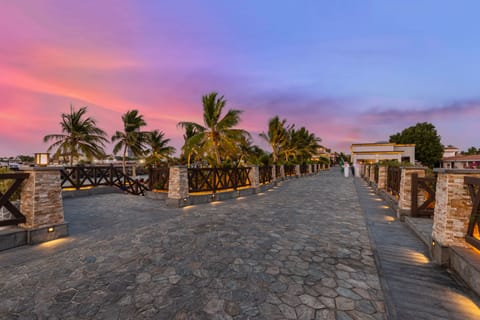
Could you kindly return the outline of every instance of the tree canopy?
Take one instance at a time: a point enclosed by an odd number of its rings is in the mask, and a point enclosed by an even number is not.
[[[73,165],[74,158],[78,159],[82,155],[89,158],[94,157],[100,158],[105,156],[104,148],[107,141],[106,134],[103,130],[97,127],[96,121],[92,118],[87,116],[87,107],[82,107],[77,111],[71,105],[69,113],[61,113],[62,120],[60,123],[62,133],[58,134],[49,134],[44,137],[44,142],[55,141],[46,151],[56,150],[53,157],[57,158],[61,157],[65,158],[69,158],[70,165]]]
[[[443,146],[441,143],[441,138],[438,134],[434,125],[427,122],[423,122],[407,128],[400,132],[390,136],[390,142],[400,144],[415,144],[415,158],[424,165],[433,168],[434,166],[438,166],[443,154]]]
[[[240,151],[240,147],[243,140],[249,138],[249,133],[244,130],[235,128],[240,121],[241,110],[231,109],[223,113],[225,107],[227,102],[223,96],[219,96],[215,91],[202,97],[203,115],[204,125],[193,122],[179,122],[178,125],[186,130],[186,139],[184,147],[182,148],[187,159],[190,159],[192,154],[196,154],[207,160],[213,165],[217,166],[222,163],[222,159],[233,158],[238,158]]]
[[[467,155],[476,155],[480,154],[480,148],[477,148],[473,146],[472,146],[470,147],[469,147],[467,151],[462,152],[462,154]]]

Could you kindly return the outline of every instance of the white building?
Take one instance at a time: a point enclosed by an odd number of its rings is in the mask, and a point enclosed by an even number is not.
[[[460,149],[454,146],[450,145],[446,147],[444,147],[444,150],[442,158],[449,158],[454,157],[460,154]]]
[[[384,143],[360,143],[360,144],[351,144],[351,160],[354,165],[362,164],[377,163],[383,160],[396,160],[399,162],[404,162],[415,163],[415,144],[406,144]]]

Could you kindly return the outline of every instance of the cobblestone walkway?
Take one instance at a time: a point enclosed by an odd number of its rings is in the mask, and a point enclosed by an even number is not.
[[[212,204],[169,210],[160,202],[140,197],[117,194],[95,196],[65,200],[66,215],[71,227],[71,237],[35,246],[0,252],[0,319],[385,319],[384,301],[364,219],[352,179],[344,179],[337,170],[315,176],[292,180],[263,194]]]

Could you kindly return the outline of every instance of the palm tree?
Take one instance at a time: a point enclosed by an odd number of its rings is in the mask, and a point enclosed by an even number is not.
[[[123,114],[122,118],[124,126],[124,131],[116,131],[111,140],[113,142],[117,141],[113,150],[114,154],[116,154],[123,149],[122,162],[123,173],[126,174],[126,161],[127,151],[130,150],[134,156],[142,156],[145,151],[146,142],[148,137],[148,132],[139,131],[141,127],[146,126],[146,122],[144,121],[143,116],[139,114],[138,110],[130,110]]]
[[[288,136],[288,131],[289,127],[286,126],[286,119],[280,120],[278,116],[276,116],[269,120],[268,129],[267,133],[263,132],[258,135],[265,140],[271,147],[272,151],[273,162],[277,163],[279,156],[282,152],[286,145]]]
[[[107,141],[105,132],[96,126],[96,121],[92,118],[86,116],[87,111],[87,107],[83,107],[76,111],[71,105],[69,114],[61,113],[62,120],[60,124],[62,130],[62,134],[51,134],[47,135],[43,138],[44,142],[55,141],[46,151],[50,151],[56,148],[54,157],[67,156],[69,157],[70,166],[72,166],[74,158],[84,155],[89,158],[94,157],[101,157],[105,156],[104,148]]]
[[[309,159],[315,154],[317,153],[317,150],[320,146],[321,139],[315,136],[315,134],[309,132],[305,127],[301,127],[300,129],[296,130],[292,128],[289,133],[289,147],[290,155],[292,155],[295,160],[298,160],[303,163]]]
[[[151,154],[148,156],[147,161],[148,164],[156,167],[159,166],[162,160],[167,158],[175,152],[175,148],[171,146],[167,146],[171,139],[164,139],[164,134],[162,131],[154,130],[148,136],[147,143],[151,149]]]
[[[197,155],[199,154],[199,150],[200,150],[199,146],[191,144],[188,144],[189,139],[196,135],[198,133],[196,129],[196,127],[191,124],[188,124],[184,126],[185,132],[183,136],[184,140],[184,144],[182,148],[182,157],[183,157],[187,160],[187,164],[189,167],[192,159],[192,156]]]
[[[218,93],[213,92],[202,97],[204,125],[201,125],[194,122],[179,122],[178,125],[185,129],[190,128],[197,132],[187,140],[183,150],[192,150],[198,146],[198,152],[202,153],[207,158],[212,159],[213,164],[217,166],[221,164],[221,154],[227,154],[237,149],[240,139],[250,135],[245,130],[233,128],[240,122],[240,115],[243,111],[232,109],[227,111],[227,113],[221,118],[222,112],[227,102],[223,96],[218,97]]]

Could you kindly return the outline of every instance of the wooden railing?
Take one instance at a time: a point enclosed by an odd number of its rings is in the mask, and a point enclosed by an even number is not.
[[[250,167],[235,167],[233,168],[188,168],[188,176],[189,192],[212,192],[214,193],[221,190],[236,189],[242,187],[246,187],[251,185],[251,182],[249,178]]]
[[[308,174],[308,166],[307,164],[304,164],[300,165],[300,173],[301,175],[305,175]]]
[[[7,173],[3,174],[0,174],[0,181],[3,184],[8,186],[6,191],[4,193],[0,191],[0,210],[3,206],[11,213],[12,219],[0,220],[0,226],[12,225],[16,225],[20,223],[25,223],[26,219],[19,209],[13,204],[10,199],[12,196],[20,191],[20,188],[23,181],[28,178],[29,174],[27,173]],[[8,183],[13,180],[10,184]]]
[[[388,167],[387,172],[387,191],[390,192],[393,196],[398,197],[400,192],[401,169],[400,167],[399,167]]]
[[[412,188],[411,197],[411,212],[413,217],[427,216],[431,217],[434,213],[436,193],[436,185],[437,177],[418,177],[418,173],[413,173],[411,177],[412,179],[411,183]]]
[[[294,165],[284,165],[285,175],[288,176],[296,176],[296,166]]]
[[[261,166],[263,167],[259,167],[259,183],[262,184],[266,184],[270,183],[273,179],[272,174],[272,168],[269,166]]]
[[[65,167],[60,170],[61,174],[61,184],[62,188],[74,188],[78,190],[84,187],[111,186],[115,186],[129,193],[136,195],[144,195],[144,192],[148,190],[147,186],[134,179],[129,176],[124,174],[121,167],[107,166],[75,166],[71,167]]]
[[[472,204],[472,209],[470,219],[466,236],[466,241],[480,250],[480,178],[470,177],[464,177],[464,182],[468,189]]]
[[[159,168],[153,168],[149,170],[149,172],[148,185],[150,190],[168,190],[169,178],[169,167],[161,167]]]

